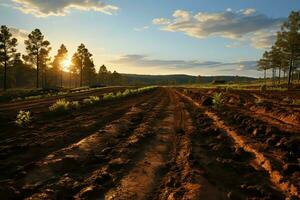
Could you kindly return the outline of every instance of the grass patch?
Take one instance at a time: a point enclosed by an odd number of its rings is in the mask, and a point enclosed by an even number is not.
[[[70,102],[65,99],[61,99],[57,100],[54,104],[49,107],[49,111],[53,113],[59,114],[66,113],[71,108],[70,103]]]
[[[21,109],[17,115],[15,122],[18,126],[23,127],[27,127],[31,122],[31,115],[30,111],[22,111]]]
[[[222,105],[223,105],[224,101],[224,98],[222,93],[221,92],[219,93],[214,93],[213,97],[211,98],[213,98],[213,102],[214,106],[219,107]]]
[[[92,105],[97,103],[100,102],[100,97],[96,96],[90,96],[90,97],[83,100],[83,104],[88,105]]]

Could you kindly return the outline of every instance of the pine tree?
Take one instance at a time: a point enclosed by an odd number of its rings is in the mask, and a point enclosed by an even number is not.
[[[68,55],[68,51],[65,45],[63,43],[58,50],[56,55],[55,56],[52,64],[53,70],[55,74],[56,84],[58,84],[58,77],[60,73],[60,85],[62,88],[63,84],[63,63],[66,59]]]
[[[263,70],[264,72],[264,79],[266,85],[266,74],[267,70],[271,68],[270,53],[266,51],[265,51],[262,58],[258,61],[258,68],[259,70]]]
[[[0,62],[3,63],[4,67],[3,87],[4,92],[7,88],[7,70],[9,61],[12,59],[14,54],[15,54],[16,50],[17,43],[17,39],[12,37],[12,35],[7,27],[3,25],[2,27],[1,25],[0,40]]]
[[[70,69],[70,73],[72,74],[74,81],[74,87],[77,87],[77,81],[78,75],[80,71],[80,65],[81,65],[79,57],[77,53],[74,53],[72,57]],[[70,77],[70,81],[71,82],[71,79]],[[70,83],[70,85],[72,84]]]
[[[79,67],[80,71],[79,69],[80,79],[80,87],[84,86],[83,85],[83,70],[86,65],[89,65],[89,61],[90,61],[92,55],[85,46],[86,45],[82,44],[78,47],[77,52],[77,54],[79,63]]]
[[[27,53],[26,57],[27,61],[33,65],[35,64],[36,66],[36,87],[39,88],[39,81],[40,65],[42,61],[43,57],[43,54],[50,51],[50,42],[46,40],[44,40],[44,36],[39,29],[35,29],[35,30],[31,32],[28,36],[28,40],[25,40],[26,49]]]
[[[300,24],[300,12],[298,11],[299,12],[292,11],[290,15],[289,16],[288,21],[286,22],[282,25],[281,30],[279,34],[281,42],[280,43],[280,47],[288,59],[289,60],[288,81],[288,86],[292,85],[291,84],[292,77],[292,73],[294,70],[294,64],[297,59],[299,59],[300,53]]]

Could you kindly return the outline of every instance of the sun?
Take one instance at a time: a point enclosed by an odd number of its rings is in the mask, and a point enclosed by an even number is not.
[[[68,72],[69,72],[71,63],[72,63],[71,58],[72,57],[69,57],[64,60],[62,62],[63,71]]]

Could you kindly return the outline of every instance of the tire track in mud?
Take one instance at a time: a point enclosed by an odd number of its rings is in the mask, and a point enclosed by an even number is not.
[[[104,199],[109,200],[117,200],[138,199],[144,199],[145,197],[153,186],[158,177],[157,177],[160,172],[168,159],[168,150],[170,149],[170,145],[171,135],[168,133],[172,132],[172,126],[169,126],[172,121],[172,114],[169,102],[162,108],[164,111],[162,118],[157,118],[152,126],[149,130],[153,135],[139,150],[136,155],[131,155],[134,159],[134,163],[125,175],[120,179],[118,183],[104,194]]]
[[[168,168],[165,170],[166,172],[160,182],[152,192],[153,194],[148,197],[148,199],[208,199],[206,200],[215,199],[220,199],[222,195],[215,186],[210,183],[204,176],[203,170],[193,165],[194,160],[192,154],[193,148],[191,138],[195,131],[190,114],[187,110],[185,104],[177,93],[172,90],[173,105],[176,105],[174,113],[175,117],[174,130],[174,136],[173,147],[171,155],[171,159],[168,164]]]
[[[264,154],[264,153],[259,151],[256,147],[252,145],[252,142],[248,141],[245,137],[241,136],[237,131],[230,127],[226,125],[226,123],[218,117],[218,115],[212,111],[206,109],[196,102],[191,98],[183,94],[181,94],[186,100],[191,102],[194,106],[198,108],[203,109],[206,116],[213,121],[213,123],[216,127],[225,131],[227,135],[234,141],[237,146],[245,151],[250,153],[254,156],[253,161],[251,164],[255,166],[258,170],[261,169],[265,170],[268,174],[268,178],[270,182],[274,184],[279,190],[289,198],[300,198],[298,189],[288,180],[286,180],[282,174],[274,168],[270,161]]]
[[[167,177],[172,176],[177,173],[172,171],[172,174],[166,174],[171,165],[175,165],[188,173],[190,169],[186,160],[186,157],[189,151],[189,138],[182,135],[188,136],[188,131],[190,131],[191,127],[190,121],[186,121],[186,111],[183,110],[181,103],[176,95],[168,89],[168,94],[171,101],[164,111],[165,115],[161,120],[157,120],[152,131],[156,134],[143,149],[134,166],[125,177],[123,177],[118,185],[110,189],[103,197],[107,200],[143,199],[151,199],[155,198],[153,194],[157,187],[164,181],[161,177],[165,176]],[[199,188],[198,184],[184,183],[187,191],[185,196],[192,196],[196,194]],[[172,155],[177,158],[173,160]],[[183,176],[180,172],[179,176]],[[191,178],[193,174],[189,174]]]
[[[33,165],[35,160],[37,160],[50,153],[82,139],[83,138],[88,136],[108,123],[122,116],[134,105],[140,105],[148,101],[154,102],[153,98],[160,97],[163,93],[159,90],[142,97],[129,98],[128,100],[121,101],[125,105],[117,105],[121,102],[114,102],[112,107],[110,106],[111,110],[109,112],[103,105],[93,108],[89,108],[85,111],[87,115],[79,113],[78,112],[77,117],[69,120],[70,123],[63,124],[63,127],[58,127],[54,130],[36,130],[35,138],[26,137],[22,140],[16,139],[17,144],[1,144],[1,160],[0,169],[5,172],[1,174],[1,179],[10,177],[14,174],[20,172]],[[98,110],[103,111],[102,114]],[[61,124],[60,120],[57,122]],[[82,116],[86,116],[83,119]],[[42,149],[41,147],[46,147]]]
[[[124,148],[120,147],[124,144],[132,145],[148,135],[133,135],[146,124],[142,121],[148,121],[149,118],[155,118],[159,114],[159,110],[163,107],[164,101],[162,101],[157,105],[155,105],[156,100],[163,99],[162,92],[160,95],[139,106],[135,107],[118,120],[114,121],[101,130],[70,146],[55,152],[49,155],[44,159],[38,162],[36,166],[25,176],[19,184],[28,195],[34,193],[31,198],[61,198],[63,199],[72,197],[73,194],[88,186],[89,181],[84,181],[93,179],[93,171],[105,163],[108,163],[108,166],[112,168],[127,163],[120,163],[123,161],[118,158],[114,159],[114,154],[118,155],[119,151],[124,151]],[[35,184],[39,184],[34,188],[30,188],[30,192],[25,190]],[[70,186],[70,181],[77,186]],[[65,181],[69,181],[69,184],[64,185]],[[76,184],[82,181],[82,184],[76,185]],[[96,181],[99,181],[99,174]],[[82,193],[86,196],[86,191]],[[24,190],[24,186],[28,188]]]

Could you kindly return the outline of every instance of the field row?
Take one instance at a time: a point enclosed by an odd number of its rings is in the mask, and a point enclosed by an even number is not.
[[[255,102],[239,93],[230,92],[222,94],[219,100],[213,97],[219,92],[206,90],[188,90],[168,88],[157,88],[146,93],[94,106],[52,119],[42,118],[34,125],[34,129],[15,131],[12,135],[7,132],[0,144],[1,149],[0,153],[2,161],[0,167],[1,172],[0,196],[15,199],[25,198],[32,199],[123,199],[272,199],[299,199],[299,135],[297,123],[293,121],[285,122],[272,115],[273,110],[266,114],[262,114],[253,109],[248,109],[248,102],[255,106]],[[230,104],[230,98],[241,99]],[[281,107],[287,111],[295,108]]]

